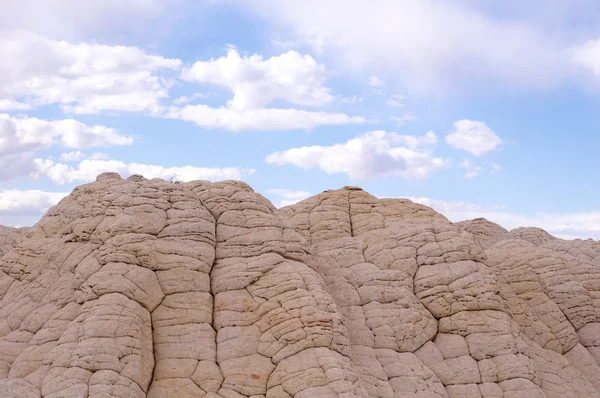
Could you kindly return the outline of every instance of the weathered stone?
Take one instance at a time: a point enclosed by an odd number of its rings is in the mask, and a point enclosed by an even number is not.
[[[110,397],[289,397],[600,397],[600,241],[562,241],[537,228],[519,228],[510,232],[482,218],[454,224],[428,207],[403,199],[378,199],[353,186],[326,192],[279,210],[244,183],[235,181],[174,184],[137,175],[124,180],[116,173],[104,173],[93,183],[79,186],[30,229],[0,228],[0,396],[9,398]]]

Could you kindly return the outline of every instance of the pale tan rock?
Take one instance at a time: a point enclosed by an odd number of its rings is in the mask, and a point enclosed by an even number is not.
[[[499,225],[483,218],[476,218],[476,219],[454,223],[460,228],[472,234],[483,249],[487,249],[500,241],[508,239],[508,231]]]
[[[557,239],[542,229],[534,227],[521,227],[512,230],[509,232],[508,237],[510,239],[521,239],[529,242],[537,246],[541,245],[546,242],[551,241]]]
[[[103,397],[257,397],[600,397],[600,242],[564,241],[535,228],[519,228],[510,232],[482,218],[453,224],[431,209],[404,199],[378,199],[354,186],[326,192],[279,210],[245,183],[233,181],[174,184],[137,175],[124,179],[114,173],[104,173],[95,182],[78,187],[31,228],[18,230],[0,227],[0,397]]]

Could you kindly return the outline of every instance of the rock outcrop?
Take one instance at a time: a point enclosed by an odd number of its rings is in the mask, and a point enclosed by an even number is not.
[[[378,199],[353,186],[326,192],[280,210],[244,183],[232,181],[213,183],[198,181],[180,184],[107,173],[100,175],[95,183],[79,186],[28,230],[0,229],[0,396],[9,398],[110,397],[296,397],[600,397],[600,241],[563,241],[533,227],[508,231],[483,219],[454,224],[428,207],[397,199]]]

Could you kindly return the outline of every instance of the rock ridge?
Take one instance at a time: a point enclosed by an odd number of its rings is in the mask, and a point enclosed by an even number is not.
[[[17,229],[0,226],[0,396],[12,398],[107,397],[298,397],[600,397],[600,241],[557,239],[539,228],[520,228],[510,231],[482,218],[454,224],[430,208],[404,199],[378,199],[356,186],[327,191],[280,210],[246,184],[238,181],[172,183],[136,175],[124,179],[116,173],[103,173],[94,182],[77,187],[31,228]]]

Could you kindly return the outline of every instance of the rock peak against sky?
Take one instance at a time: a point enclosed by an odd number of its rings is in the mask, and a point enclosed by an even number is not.
[[[405,199],[379,199],[356,186],[326,191],[280,210],[241,181],[175,183],[134,175],[124,179],[115,173],[103,173],[92,183],[78,186],[33,227],[19,229],[0,227],[0,390],[5,398],[112,397],[408,397],[597,397],[600,393],[600,242],[558,239],[539,228],[520,228],[509,231],[482,218],[454,224],[430,208]]]
[[[595,1],[551,0],[460,1],[260,0],[54,0],[3,0],[0,18],[0,214],[0,224],[16,227],[30,226],[77,185],[92,181],[101,172],[116,172],[125,177],[139,173],[149,178],[220,181],[230,179],[246,181],[280,208],[332,187],[360,185],[378,197],[407,197],[443,213],[454,222],[483,217],[507,229],[536,224],[558,238],[600,238],[600,186],[589,182],[597,180],[600,112],[600,10]]]

